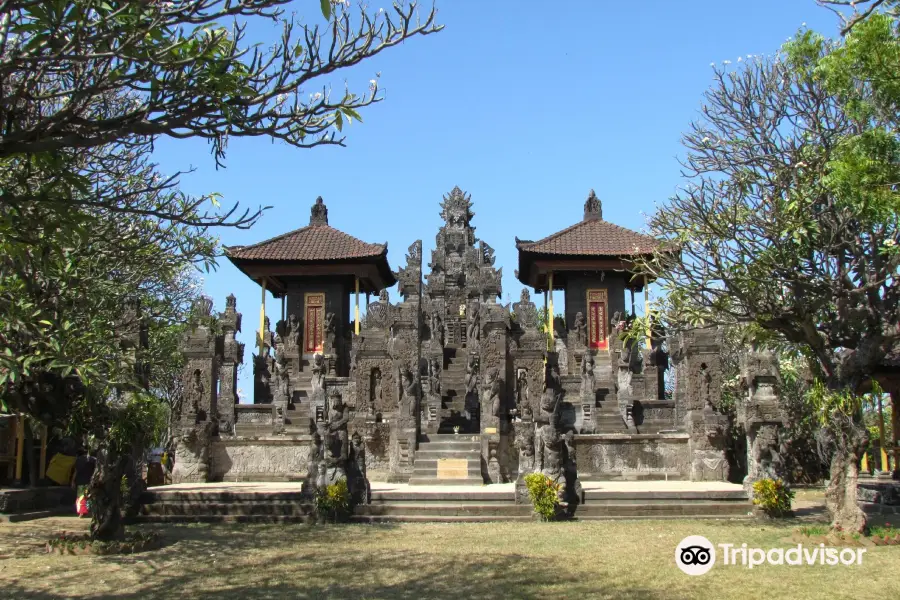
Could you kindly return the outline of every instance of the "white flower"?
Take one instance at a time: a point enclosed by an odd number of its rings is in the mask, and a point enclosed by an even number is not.
[[[716,62],[715,64],[715,62],[711,62],[710,65],[711,67],[715,67]]]
[[[374,86],[377,85],[377,81],[376,79],[372,79],[369,81],[370,85]]]
[[[731,61],[729,60],[725,60],[724,59],[723,64],[727,65],[731,64]]]
[[[707,136],[700,140],[702,141],[700,142],[705,144],[709,142],[709,137]]]
[[[742,60],[742,57],[739,56],[737,59],[737,62],[742,62],[743,58]]]
[[[314,100],[318,100],[322,97],[322,93],[318,92],[317,91],[314,95],[313,93],[313,98]]]
[[[896,241],[893,239],[886,239],[883,245],[888,247],[892,247],[896,245]]]
[[[286,99],[287,98],[286,94],[282,94],[284,93],[277,95],[277,103],[279,104],[283,103]]]
[[[379,8],[378,12],[381,13],[385,12],[384,11],[384,9],[383,8]]]

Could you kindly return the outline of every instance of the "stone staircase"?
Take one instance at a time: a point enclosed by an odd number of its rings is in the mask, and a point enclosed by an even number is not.
[[[483,485],[481,465],[481,445],[480,434],[428,434],[423,436],[415,455],[412,475],[409,481],[409,485]]]
[[[439,417],[440,427],[438,433],[452,433],[454,424],[459,426],[464,433],[467,426],[465,419],[465,397],[466,393],[465,384],[466,356],[464,349],[451,346],[445,348],[445,364],[441,377],[442,408]]]
[[[594,410],[595,433],[627,433],[627,428],[619,408],[615,395],[615,369],[613,369],[613,358],[608,354],[601,352],[595,356],[595,372],[598,403]]]
[[[189,489],[150,488],[142,497],[144,504],[137,522],[224,522],[297,523],[311,520],[313,508],[308,498],[301,495],[299,488],[246,491],[217,489],[205,490],[199,485]],[[512,484],[499,486],[470,486],[440,490],[412,489],[405,487],[372,490],[371,504],[356,506],[351,521],[368,523],[391,522],[461,522],[528,521],[533,518],[531,504],[515,504]],[[595,488],[585,490],[575,515],[576,520],[645,519],[747,519],[753,507],[742,489],[714,490],[706,489],[632,490]]]

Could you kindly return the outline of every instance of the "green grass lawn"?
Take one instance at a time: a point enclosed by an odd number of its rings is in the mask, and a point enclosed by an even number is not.
[[[689,577],[674,566],[674,548],[686,535],[703,535],[716,544],[729,542],[765,548],[797,546],[791,538],[800,523],[771,524],[752,521],[604,521],[559,523],[437,524],[307,526],[303,525],[192,525],[152,527],[168,540],[161,550],[126,556],[61,556],[42,553],[45,540],[56,532],[85,530],[85,520],[50,519],[0,526],[0,597],[21,598],[269,598],[658,598],[675,599],[710,598],[900,598],[900,546],[868,548],[861,566],[761,566],[754,569],[716,565],[708,575]]]

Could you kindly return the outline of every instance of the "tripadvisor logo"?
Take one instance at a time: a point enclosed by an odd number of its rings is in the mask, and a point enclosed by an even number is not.
[[[716,555],[715,548],[711,542],[705,537],[695,535],[684,538],[678,545],[675,552],[675,561],[677,566],[685,573],[689,575],[702,575],[708,572],[714,565],[716,561]]]
[[[748,547],[746,543],[740,545],[725,543],[715,545],[703,536],[688,536],[679,543],[675,551],[675,561],[678,568],[688,575],[704,575],[716,564],[717,554],[716,547],[720,550],[721,564],[727,566],[743,566],[750,569],[764,564],[797,566],[804,565],[850,566],[862,564],[862,556],[867,550],[860,548],[841,548],[827,547],[823,544],[811,547],[804,547],[801,543],[794,547],[765,549]]]

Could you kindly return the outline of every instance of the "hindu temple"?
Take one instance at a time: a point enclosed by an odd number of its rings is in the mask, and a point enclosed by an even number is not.
[[[651,284],[637,269],[638,258],[663,250],[655,239],[604,220],[601,201],[592,190],[582,206],[573,202],[573,225],[536,241],[514,240],[519,255],[515,276],[523,285],[517,302],[500,304],[502,268],[495,264],[494,247],[477,237],[472,197],[456,187],[440,201],[441,221],[430,256],[424,257],[421,240],[412,241],[399,268],[389,266],[387,244],[365,242],[330,226],[324,200],[314,201],[307,226],[252,245],[226,247],[226,258],[260,286],[262,300],[252,356],[254,403],[239,403],[235,392],[237,367],[244,359],[244,345],[236,340],[243,321],[232,295],[212,326],[212,300],[204,299],[184,345],[186,394],[174,475],[175,482],[256,481],[297,481],[310,491],[345,477],[358,500],[365,503],[372,480],[418,485],[521,484],[526,474],[541,471],[558,483],[566,506],[577,506],[584,482],[619,480],[727,481],[729,467],[724,455],[724,416],[716,411],[721,381],[719,335],[715,327],[678,332],[667,337],[657,328],[633,334],[634,298]],[[547,319],[556,314],[551,290],[565,291],[562,317]],[[280,315],[265,314],[266,293],[281,301]],[[400,301],[390,302],[387,290],[396,284]]]

